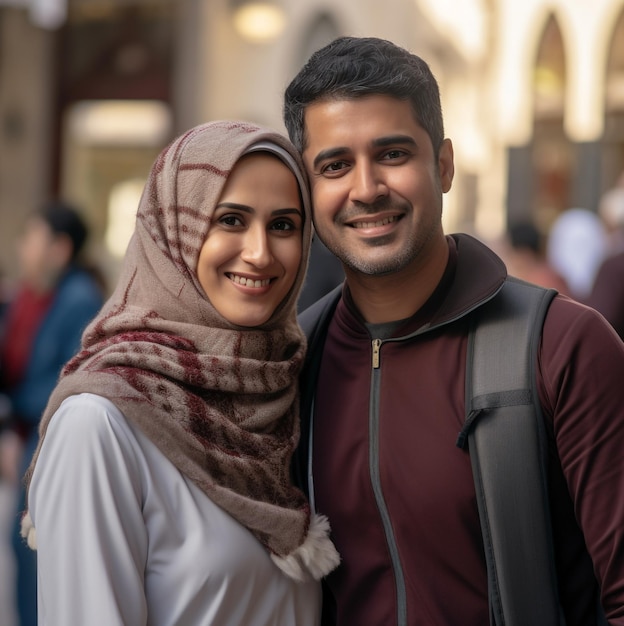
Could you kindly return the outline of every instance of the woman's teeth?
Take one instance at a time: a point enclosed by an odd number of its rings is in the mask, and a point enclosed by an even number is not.
[[[257,280],[249,279],[245,277],[240,276],[231,274],[229,277],[234,283],[239,284],[243,286],[260,288],[261,287],[268,286],[270,282],[270,279]]]

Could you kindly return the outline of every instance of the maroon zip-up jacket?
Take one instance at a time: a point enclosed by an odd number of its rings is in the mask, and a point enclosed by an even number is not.
[[[324,623],[345,626],[486,626],[489,622],[486,568],[469,454],[454,445],[465,418],[464,393],[466,350],[470,313],[498,291],[506,277],[505,265],[492,251],[468,235],[449,236],[450,261],[443,278],[427,303],[411,318],[393,329],[390,340],[375,341],[378,329],[366,327],[345,290],[325,331],[310,340],[307,363],[302,376],[302,437],[294,468],[315,509],[329,517],[334,540],[344,562],[325,580]],[[624,345],[599,313],[559,295],[551,305],[544,326],[537,367],[539,397],[551,437],[550,491],[560,597],[568,626],[596,625],[596,599],[601,586],[601,601],[610,624],[624,625]]]

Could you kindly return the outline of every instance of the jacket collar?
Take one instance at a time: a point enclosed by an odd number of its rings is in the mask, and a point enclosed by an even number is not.
[[[507,269],[502,260],[488,247],[470,235],[462,234],[455,234],[447,237],[450,248],[456,250],[454,275],[440,307],[431,319],[431,326],[438,326],[462,317],[491,299],[502,287],[507,275]]]
[[[465,234],[455,234],[446,236],[449,247],[449,262],[440,282],[429,299],[416,313],[397,329],[395,337],[417,334],[439,327],[463,317],[489,300],[500,290],[507,276],[507,270],[502,260],[489,248],[472,236]],[[343,301],[337,308],[338,321],[342,319],[346,327],[357,334],[365,332],[364,322],[352,301],[347,284],[343,291]]]

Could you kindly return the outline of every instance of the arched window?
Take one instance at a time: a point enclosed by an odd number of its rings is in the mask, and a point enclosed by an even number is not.
[[[566,76],[566,66],[563,39],[558,23],[554,16],[550,16],[545,25],[538,48],[534,66],[533,89],[534,125],[532,147],[532,162],[534,186],[531,207],[532,217],[545,229],[560,212],[569,207],[571,178],[573,167],[573,151],[570,143],[565,134],[563,125]]]
[[[605,126],[603,144],[603,189],[611,188],[616,182],[624,183],[622,177],[624,173],[624,9],[614,26],[606,70]]]
[[[299,56],[295,60],[295,64],[293,68],[293,74],[299,70],[313,52],[319,49],[341,35],[340,29],[332,16],[326,13],[321,13],[315,17],[311,24],[305,31],[305,36],[300,47],[298,52]]]

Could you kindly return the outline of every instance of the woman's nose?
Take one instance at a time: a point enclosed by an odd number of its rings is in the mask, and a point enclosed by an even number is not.
[[[255,227],[249,229],[245,235],[245,239],[243,249],[241,255],[242,260],[257,267],[265,267],[272,261],[272,254],[266,230],[263,228]]]

